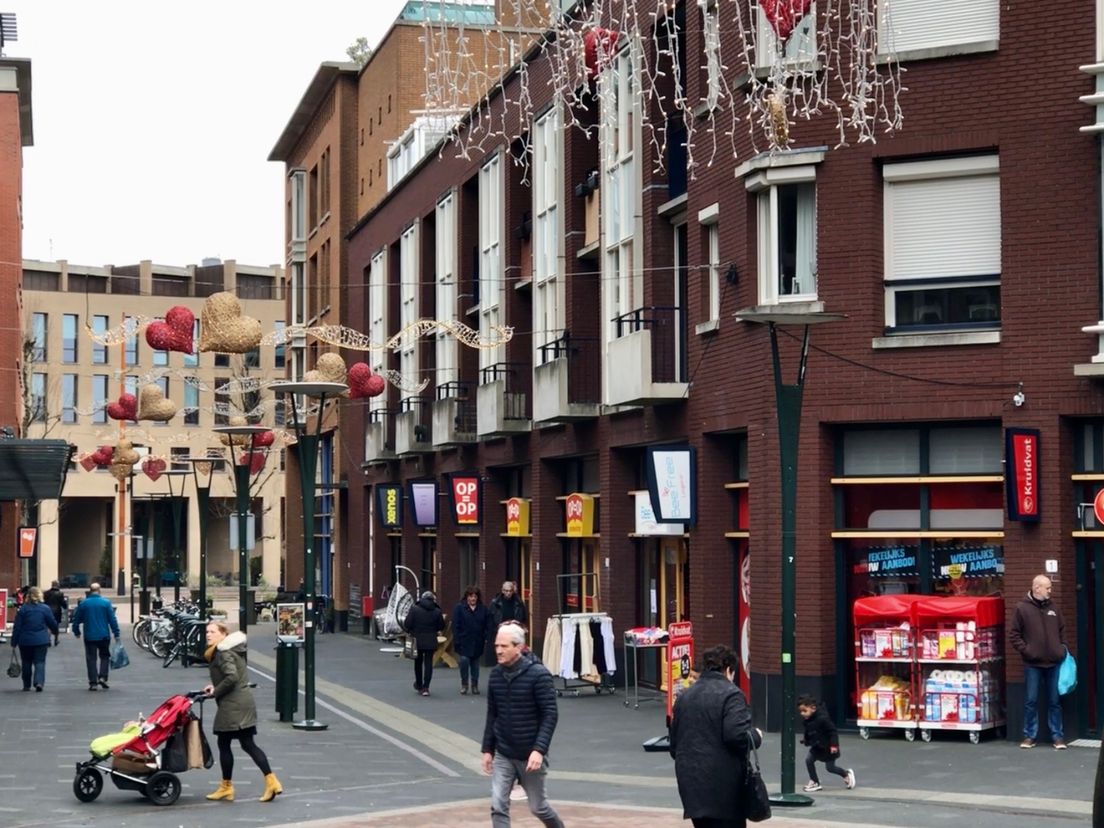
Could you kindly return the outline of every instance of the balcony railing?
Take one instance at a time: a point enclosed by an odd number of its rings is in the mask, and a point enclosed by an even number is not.
[[[600,380],[601,360],[600,342],[597,338],[573,337],[569,331],[565,331],[562,336],[551,342],[538,346],[539,364],[544,365],[558,359],[566,359],[568,367],[568,401],[572,403],[597,404],[600,400],[601,392]]]
[[[486,367],[480,370],[480,385],[486,385],[501,380],[506,384],[502,404],[502,416],[505,421],[530,419],[528,408],[528,366],[517,363],[501,362]]]
[[[477,412],[474,390],[471,383],[463,381],[450,381],[436,386],[436,397],[437,401],[454,400],[456,404],[456,413],[454,425],[454,432],[461,434],[476,434]]]
[[[680,307],[645,306],[628,312],[613,319],[617,339],[645,329],[651,330],[652,366],[652,382],[684,382],[686,374],[686,339],[684,315]]]
[[[400,402],[400,412],[404,414],[413,412],[413,442],[417,444],[424,444],[428,445],[432,443],[432,400],[424,397],[404,397]]]

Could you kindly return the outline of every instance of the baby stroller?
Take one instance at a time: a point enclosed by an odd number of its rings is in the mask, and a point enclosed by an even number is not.
[[[107,774],[118,789],[138,791],[156,805],[165,806],[173,804],[181,793],[181,783],[177,774],[193,768],[210,768],[213,764],[213,757],[202,727],[202,703],[206,697],[201,690],[181,695],[174,695],[161,704],[149,717],[136,723],[128,723],[122,731],[98,737],[90,745],[91,759],[77,763],[73,789],[75,795],[81,802],[92,802],[101,794],[104,785],[103,775]],[[197,700],[200,706],[198,715],[192,710]]]

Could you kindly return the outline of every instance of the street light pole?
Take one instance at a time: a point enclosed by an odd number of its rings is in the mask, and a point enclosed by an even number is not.
[[[290,413],[292,429],[297,433],[297,458],[299,466],[303,512],[304,580],[307,604],[304,641],[305,705],[305,719],[292,724],[294,728],[302,730],[324,730],[328,725],[315,719],[315,647],[314,608],[317,601],[314,556],[314,505],[318,450],[325,406],[327,396],[335,396],[348,389],[344,383],[287,381],[270,384],[269,389],[276,394],[286,394],[291,400]],[[319,402],[313,432],[294,399],[296,395],[306,398],[317,398]]]
[[[174,603],[180,604],[180,574],[181,532],[183,519],[184,493],[185,480],[182,478],[190,473],[186,470],[169,469],[161,473],[168,481],[173,533],[173,563],[175,575],[174,582]],[[174,488],[173,479],[180,478],[180,484],[178,489]]]
[[[214,464],[220,461],[220,457],[205,456],[190,456],[185,459],[192,464],[192,471],[196,492],[199,527],[199,618],[207,619],[207,533],[209,514],[210,493]]]

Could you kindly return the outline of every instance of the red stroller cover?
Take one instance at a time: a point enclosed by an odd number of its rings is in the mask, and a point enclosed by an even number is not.
[[[193,701],[185,695],[174,695],[165,701],[146,718],[142,725],[140,734],[129,741],[115,748],[112,753],[117,754],[123,751],[128,751],[141,754],[152,755],[178,730],[187,722]]]

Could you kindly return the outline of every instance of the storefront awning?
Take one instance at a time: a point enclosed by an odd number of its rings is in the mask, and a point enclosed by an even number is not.
[[[60,497],[66,477],[71,456],[75,448],[66,441],[58,439],[0,439],[0,501],[56,499]]]

